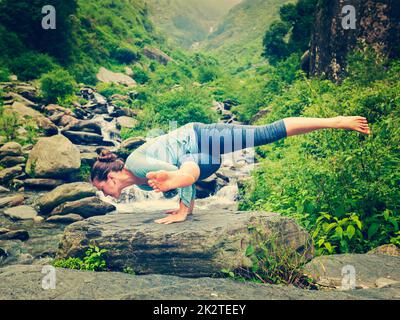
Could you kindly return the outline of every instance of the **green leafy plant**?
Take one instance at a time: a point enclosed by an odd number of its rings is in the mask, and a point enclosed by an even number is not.
[[[131,275],[135,275],[135,274],[134,270],[130,267],[125,267],[123,270],[123,272]]]
[[[101,249],[96,246],[91,245],[85,253],[84,259],[70,257],[66,259],[58,259],[53,262],[53,267],[72,269],[80,270],[97,271],[107,271],[107,266],[106,261],[104,258],[104,254],[108,251],[105,249]]]
[[[225,269],[221,270],[222,273],[233,279],[241,281],[248,281],[260,283],[294,285],[303,288],[314,288],[313,280],[304,274],[303,269],[304,264],[308,261],[307,254],[308,247],[302,252],[298,252],[287,244],[284,244],[282,239],[277,235],[267,234],[262,227],[251,226],[248,228],[251,235],[251,240],[244,253],[247,258],[251,260],[251,267],[247,268],[243,267],[233,270]]]
[[[16,139],[17,135],[17,131],[20,126],[19,120],[17,115],[9,112],[1,112],[0,119],[0,134],[6,138],[6,141],[12,141]]]
[[[91,169],[90,165],[86,164],[82,164],[79,171],[79,175],[78,176],[81,181],[89,181],[91,170]]]

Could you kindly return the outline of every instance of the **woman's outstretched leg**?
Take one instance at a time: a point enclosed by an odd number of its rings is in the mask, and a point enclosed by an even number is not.
[[[198,139],[198,146],[201,154],[211,156],[202,158],[209,159],[220,159],[220,155],[247,148],[264,145],[277,141],[283,138],[303,134],[322,129],[340,129],[353,130],[365,134],[370,134],[370,130],[366,118],[357,116],[344,117],[340,116],[332,118],[310,118],[300,117],[286,118],[264,126],[254,126],[223,124],[212,124],[210,125],[198,124],[196,128]],[[166,191],[177,188],[188,186],[196,182],[201,174],[199,164],[195,162],[185,162],[179,170],[168,172],[164,171],[156,172],[150,172],[147,176],[150,185],[157,191]],[[201,163],[200,165],[215,165],[215,163]]]
[[[283,120],[285,124],[287,135],[288,137],[291,136],[303,134],[318,130],[331,128],[332,129],[344,129],[357,131],[364,134],[371,134],[368,124],[367,119],[363,117],[355,116],[346,117],[342,116],[338,117],[330,118],[306,118],[300,117],[286,118]]]

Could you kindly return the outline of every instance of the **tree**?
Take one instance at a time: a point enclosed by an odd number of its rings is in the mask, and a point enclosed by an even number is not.
[[[264,47],[263,56],[269,59],[271,63],[275,63],[286,58],[293,53],[303,54],[309,46],[314,23],[317,4],[318,0],[300,0],[295,4],[285,4],[280,9],[280,20],[272,23],[265,35],[263,43]]]
[[[72,38],[71,34],[72,30],[71,16],[77,12],[77,0],[4,0],[0,2],[0,23],[10,31],[16,33],[26,46],[30,49],[45,53],[55,57],[61,62],[67,62],[71,51],[71,44]],[[42,12],[42,8],[48,4],[56,8],[56,29],[48,29],[46,30],[42,28],[42,19],[46,16]]]

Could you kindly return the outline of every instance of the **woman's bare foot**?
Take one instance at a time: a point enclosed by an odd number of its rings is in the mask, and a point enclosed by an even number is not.
[[[146,176],[148,180],[148,184],[157,192],[167,192],[167,191],[192,185],[195,181],[194,177],[188,174],[181,173],[178,169],[178,171],[165,171],[149,172]]]
[[[173,210],[168,210],[165,212],[164,213],[168,215],[172,215],[177,214],[179,213],[179,209],[171,209]],[[192,213],[192,211],[190,211],[189,210],[188,215],[191,215]]]
[[[338,116],[340,117],[336,117],[337,121],[337,128],[340,129],[354,130],[367,135],[371,134],[371,131],[369,127],[367,119],[365,117],[355,116]]]

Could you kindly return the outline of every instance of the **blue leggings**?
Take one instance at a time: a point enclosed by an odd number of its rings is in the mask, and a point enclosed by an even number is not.
[[[194,129],[196,133],[199,154],[189,154],[185,155],[181,162],[194,161],[200,166],[200,176],[199,180],[204,180],[216,172],[221,167],[221,155],[253,147],[265,145],[279,140],[283,138],[287,137],[287,133],[284,121],[280,120],[270,124],[258,126],[227,124],[212,124],[194,123]]]

